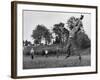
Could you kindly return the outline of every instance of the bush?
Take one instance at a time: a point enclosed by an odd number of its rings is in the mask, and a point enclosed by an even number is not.
[[[91,42],[87,35],[83,32],[78,31],[80,32],[76,33],[75,40],[74,38],[75,42],[75,43],[77,46],[78,47],[82,49],[85,49],[90,47],[91,46]]]

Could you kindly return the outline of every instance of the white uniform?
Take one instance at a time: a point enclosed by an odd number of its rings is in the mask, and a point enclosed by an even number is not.
[[[33,47],[30,52],[31,54],[35,54],[34,53]]]
[[[45,54],[47,55],[48,54],[48,50],[45,50]]]
[[[34,59],[34,52],[33,47],[30,52],[31,54],[31,58]]]

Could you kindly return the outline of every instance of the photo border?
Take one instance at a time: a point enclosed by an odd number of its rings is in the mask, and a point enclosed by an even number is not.
[[[97,68],[98,64],[97,66],[98,60],[98,56],[97,52],[98,48],[97,46],[98,42],[98,31],[97,33],[98,27],[98,7],[96,6],[80,5],[66,4],[51,3],[47,3],[33,2],[18,1],[12,1],[11,4],[11,77],[16,79],[19,78],[30,78],[35,77],[33,78],[38,77],[46,77],[55,76],[59,76],[74,75],[89,74],[93,74],[98,72],[98,66]],[[30,5],[28,4],[41,5],[48,5],[52,6],[67,7],[72,7],[81,8],[79,7],[83,8],[87,8],[96,9],[96,71],[88,72],[74,73],[70,73],[56,74],[44,75],[40,75],[26,76],[17,76],[17,4],[26,4]]]

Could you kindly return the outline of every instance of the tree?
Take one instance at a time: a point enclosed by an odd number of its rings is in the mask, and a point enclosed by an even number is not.
[[[41,44],[42,39],[45,39],[46,43],[47,44],[51,42],[51,34],[49,30],[50,29],[48,29],[43,25],[37,25],[37,27],[35,29],[34,31],[33,29],[32,38],[35,39],[35,43]]]
[[[83,28],[83,24],[81,20],[83,19],[83,15],[82,14],[80,18],[76,18],[73,16],[68,19],[67,23],[70,30],[71,30],[78,25],[80,28],[78,29]]]
[[[32,44],[29,40],[28,43],[28,45],[32,46]]]
[[[36,38],[34,41],[34,45],[35,43],[36,45],[40,43],[39,42]]]
[[[78,32],[75,37],[76,37],[75,40],[76,45],[80,47],[81,49],[85,49],[90,47],[91,45],[91,41],[85,32]]]
[[[63,42],[67,42],[69,36],[69,32],[64,26],[63,30],[62,35],[63,33],[63,39],[62,37]]]
[[[50,30],[47,30],[44,35],[44,37],[47,45],[48,44],[51,42],[52,34],[48,31]]]
[[[27,40],[24,42],[25,46],[28,46],[28,41]]]
[[[25,40],[24,42],[23,40],[23,45],[28,46],[28,45],[32,45],[33,44],[29,41]]]
[[[64,23],[61,22],[59,24],[56,24],[54,25],[53,31],[57,36],[56,38],[58,38],[56,39],[57,40],[57,42],[62,43],[65,42],[69,34],[69,31],[64,27]],[[57,39],[58,39],[58,40]]]

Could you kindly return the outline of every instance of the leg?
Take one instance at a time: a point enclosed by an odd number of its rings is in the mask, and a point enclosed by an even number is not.
[[[67,53],[68,54],[65,58],[71,57],[70,56],[70,50],[68,48]]]
[[[45,54],[46,57],[49,57],[47,56],[49,55]]]
[[[79,57],[79,63],[81,63],[81,59],[82,59],[80,54]]]
[[[59,58],[59,53],[57,53],[57,58]]]
[[[57,50],[57,58],[59,58],[59,50]]]
[[[65,58],[71,57],[70,56],[71,52],[71,44],[68,48],[67,53],[68,54]]]
[[[33,60],[34,59],[34,55],[32,53],[31,55],[31,59]]]

